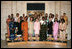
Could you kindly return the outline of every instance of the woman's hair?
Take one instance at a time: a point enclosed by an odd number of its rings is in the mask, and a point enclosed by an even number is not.
[[[65,23],[65,20],[63,19],[60,20],[62,21],[60,22]]]
[[[49,18],[55,17],[54,16],[51,12],[49,15]]]
[[[24,17],[20,16],[20,20]]]
[[[67,13],[62,13],[65,14]]]
[[[22,16],[19,17],[22,18]]]
[[[40,13],[39,16],[41,15],[42,17],[42,13]]]
[[[51,17],[54,18],[54,14],[52,14]]]
[[[30,17],[30,21],[31,19],[32,18],[32,22],[33,21],[33,17],[32,17]]]
[[[28,18],[26,15],[25,18],[26,22]]]
[[[20,15],[18,14],[20,13],[16,13],[16,16]]]
[[[55,17],[54,22],[57,21],[58,23],[58,19],[56,18]]]
[[[8,15],[9,18],[12,16]]]
[[[44,18],[45,20],[45,17],[42,17],[42,20]]]
[[[13,17],[13,14],[10,15]]]
[[[38,16],[35,20],[35,22],[37,18],[39,21]]]

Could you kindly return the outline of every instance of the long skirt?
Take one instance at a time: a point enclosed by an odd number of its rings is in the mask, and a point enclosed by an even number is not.
[[[23,32],[23,40],[28,41],[28,32]]]
[[[47,38],[46,31],[40,31],[40,41],[46,40]]]
[[[45,42],[47,38],[47,34],[46,31],[47,33],[46,26],[46,25],[42,25],[41,27],[40,34],[40,41],[41,41],[45,40]]]
[[[56,41],[57,39],[58,31],[53,30],[55,31],[53,31],[53,36]]]
[[[10,30],[10,35],[9,39],[12,40],[16,39],[15,38],[15,34],[14,31]]]

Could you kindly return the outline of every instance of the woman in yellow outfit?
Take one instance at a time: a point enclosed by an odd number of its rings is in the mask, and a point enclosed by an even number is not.
[[[32,20],[33,20],[32,16],[30,19],[30,22],[28,23],[29,35],[31,41],[32,41],[32,37],[34,28],[34,25]]]

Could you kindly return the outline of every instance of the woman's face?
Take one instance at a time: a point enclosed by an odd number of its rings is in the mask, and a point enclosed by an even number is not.
[[[22,17],[19,19],[22,20]]]
[[[49,18],[49,21],[53,20],[51,19],[53,18]]]
[[[40,15],[41,17],[41,14]]]
[[[57,19],[55,19],[55,22],[57,22]]]
[[[26,21],[26,18],[24,18],[24,21]]]
[[[66,14],[63,14],[63,16],[66,16]]]
[[[23,14],[23,18],[25,15],[26,14]]]
[[[48,16],[47,12],[45,16]]]
[[[10,18],[10,15],[8,15],[8,18]]]
[[[63,17],[64,16],[61,16],[61,20]]]
[[[33,19],[34,18],[31,18],[31,22]]]
[[[43,21],[46,19],[42,18]]]
[[[19,17],[19,14],[15,15],[18,17]]]
[[[38,16],[38,20],[40,17],[41,16]]]
[[[51,13],[49,16],[51,17]]]
[[[38,22],[38,19],[35,20]]]
[[[58,18],[58,14],[57,13],[55,17]]]

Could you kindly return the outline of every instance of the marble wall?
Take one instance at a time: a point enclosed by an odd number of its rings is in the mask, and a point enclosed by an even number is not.
[[[57,13],[59,16],[60,18],[60,14],[61,15],[65,12],[67,14],[69,23],[68,25],[68,29],[67,33],[69,33],[68,37],[70,38],[67,39],[70,39],[71,35],[70,37],[71,34],[71,1],[1,1],[1,39],[5,40],[5,33],[7,33],[6,24],[6,20],[9,14],[13,13],[14,15],[14,17],[16,17],[16,13],[20,13],[20,15],[21,17],[24,12],[26,16],[27,12],[27,3],[45,3],[45,13],[49,13],[47,14],[52,13],[54,14]]]

